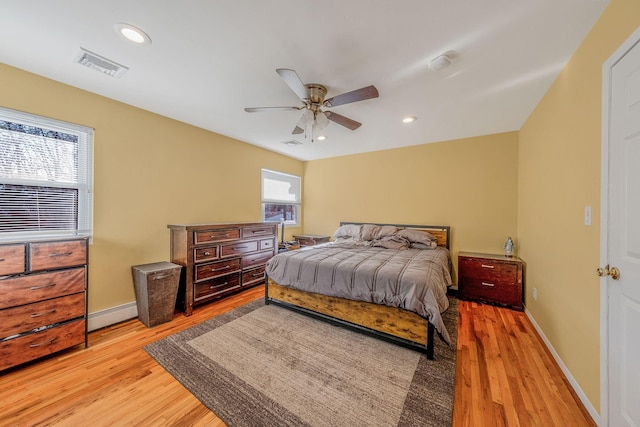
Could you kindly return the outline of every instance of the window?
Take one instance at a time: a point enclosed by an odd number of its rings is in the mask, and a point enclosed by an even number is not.
[[[265,169],[262,169],[262,203],[263,221],[291,224],[295,225],[299,224],[300,207],[301,199],[301,180],[298,176],[286,174]]]
[[[92,235],[92,161],[93,129],[16,111],[0,107],[0,240],[72,235]]]

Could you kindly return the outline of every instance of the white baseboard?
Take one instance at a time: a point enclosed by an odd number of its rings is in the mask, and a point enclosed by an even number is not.
[[[138,315],[136,301],[129,303],[92,313],[89,313],[88,318],[88,330],[93,331],[108,326],[127,320],[137,317]]]
[[[540,336],[569,382],[583,404],[597,425],[601,425],[600,420],[600,416],[587,397],[569,370],[551,344],[527,308],[525,306],[525,312],[527,316]]]

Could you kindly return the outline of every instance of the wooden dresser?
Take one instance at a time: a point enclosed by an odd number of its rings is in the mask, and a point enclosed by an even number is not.
[[[516,257],[508,257],[503,255],[463,252],[458,253],[458,291],[461,299],[474,300],[506,306],[518,310],[523,310],[523,261]]]
[[[178,306],[188,315],[192,314],[193,307],[238,291],[246,287],[263,283],[265,276],[265,263],[276,253],[277,223],[259,223],[168,225],[171,233],[171,262],[183,266],[178,297]]]
[[[88,263],[87,238],[75,239],[19,242],[0,245],[0,371],[82,343],[87,347],[87,288],[88,282],[87,267]]]

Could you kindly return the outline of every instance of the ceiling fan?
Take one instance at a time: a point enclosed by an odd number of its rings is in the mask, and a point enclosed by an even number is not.
[[[304,110],[303,114],[291,134],[301,134],[311,127],[311,138],[313,142],[313,135],[328,125],[332,121],[349,129],[354,130],[360,127],[361,123],[334,112],[323,109],[379,97],[377,89],[372,85],[346,93],[341,94],[325,100],[327,89],[324,85],[313,83],[304,85],[294,70],[282,68],[275,70],[285,82],[303,102],[303,106],[279,107],[257,107],[245,108],[245,112],[258,112],[284,110]]]

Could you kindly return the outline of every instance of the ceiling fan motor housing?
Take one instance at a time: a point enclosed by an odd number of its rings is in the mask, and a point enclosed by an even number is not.
[[[306,84],[305,87],[309,95],[310,106],[312,110],[317,110],[322,106],[327,92],[327,88],[322,85],[313,83],[311,84]]]

